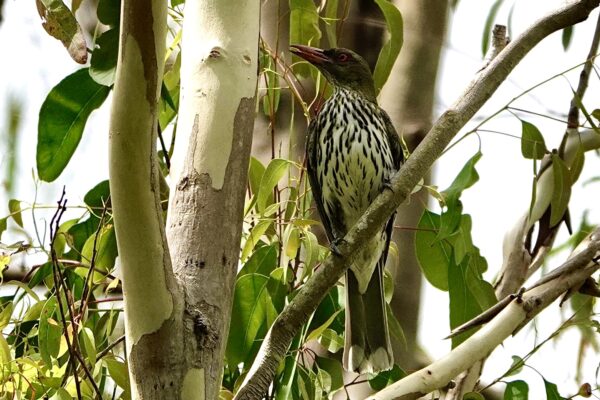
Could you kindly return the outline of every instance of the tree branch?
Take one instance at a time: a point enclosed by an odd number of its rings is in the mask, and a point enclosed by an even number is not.
[[[409,195],[412,189],[429,170],[435,161],[458,132],[474,115],[492,95],[513,69],[534,46],[551,33],[586,19],[590,12],[600,4],[600,0],[581,0],[569,3],[539,20],[518,38],[509,44],[490,63],[487,68],[479,73],[452,107],[442,114],[421,144],[406,162],[391,183],[392,190],[385,191],[377,197],[371,206],[338,246],[340,255],[331,254],[278,317],[269,331],[262,344],[256,359],[235,397],[236,400],[259,399],[264,395],[274,376],[277,368],[284,356],[294,335],[315,309],[327,292],[338,280],[348,267],[353,256],[363,242],[375,234],[394,211]]]
[[[554,171],[548,155],[543,161],[535,182],[537,195],[533,206],[528,209],[515,225],[505,236],[503,247],[503,263],[499,277],[495,285],[496,297],[505,300],[519,289],[529,277],[541,267],[552,247],[561,224],[550,226],[550,205],[554,190]],[[567,128],[561,143],[559,154],[569,168],[573,167],[574,162],[579,151],[583,152],[598,148],[600,144],[600,136],[592,130],[579,131],[579,107],[588,84],[588,80],[592,65],[592,60],[597,52],[600,35],[600,17],[599,17],[588,55],[580,76],[577,90],[574,94],[570,107]],[[448,391],[448,399],[462,399],[464,394],[473,390],[481,374],[485,357],[462,374],[456,381],[456,385]],[[536,242],[532,244],[530,239],[535,223],[539,227]],[[459,333],[464,328],[469,330],[470,322],[454,330],[453,335]],[[490,309],[486,314],[499,311]],[[556,270],[552,273],[562,273],[562,271]]]
[[[578,286],[583,282],[600,267],[594,260],[600,251],[600,228],[597,228],[588,238],[585,247],[581,246],[576,249],[571,257],[560,267],[564,273],[553,280],[535,286],[520,297],[516,297],[499,314],[480,330],[441,359],[397,382],[368,398],[370,400],[387,400],[396,399],[403,400],[416,399],[438,388],[446,386],[458,373],[472,365],[480,359],[482,354],[488,354],[507,337],[517,331],[562,294],[572,288]]]

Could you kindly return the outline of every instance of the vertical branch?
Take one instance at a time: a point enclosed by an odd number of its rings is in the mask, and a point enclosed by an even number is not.
[[[255,98],[258,75],[258,54],[260,2],[247,0],[187,0],[183,32],[181,75],[181,97],[174,156],[171,160],[171,175],[174,183],[171,192],[167,230],[168,241],[173,257],[173,269],[185,291],[184,328],[184,345],[189,363],[185,376],[186,386],[183,394],[190,396],[199,392],[207,399],[217,398],[221,384],[224,356],[231,315],[234,284],[238,265],[243,217],[243,209],[255,110]]]
[[[131,399],[160,399],[180,397],[185,365],[182,343],[181,310],[181,293],[172,273],[168,249],[166,243],[160,200],[159,173],[156,148],[158,103],[165,59],[167,3],[163,0],[124,0],[122,4],[119,50],[111,113],[109,141],[109,166],[110,188],[119,257],[122,268],[127,354],[131,384]]]

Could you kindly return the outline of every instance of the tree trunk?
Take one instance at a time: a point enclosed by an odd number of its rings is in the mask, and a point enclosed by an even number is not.
[[[403,47],[389,80],[382,90],[380,97],[382,106],[389,114],[397,130],[403,137],[411,152],[417,147],[431,127],[437,76],[441,50],[444,41],[447,23],[448,1],[430,0],[422,1],[396,0],[395,3],[402,12],[404,24],[404,40]],[[392,269],[394,280],[394,293],[391,303],[392,310],[402,326],[406,340],[406,345],[394,340],[395,361],[405,369],[412,370],[420,368],[425,360],[417,346],[417,332],[420,301],[421,273],[415,256],[414,245],[415,232],[412,228],[416,227],[427,201],[427,193],[423,190],[411,196],[411,200],[398,208],[393,239],[398,248],[398,261]]]
[[[181,306],[179,290],[172,273],[169,255],[164,234],[156,155],[157,105],[164,65],[166,25],[166,5],[165,1],[124,0],[122,6],[121,36],[110,123],[109,169],[111,194],[125,299],[125,326],[132,399],[150,399],[177,398],[180,390],[181,370],[178,366],[181,360],[179,317]]]
[[[175,149],[171,172],[172,182],[167,234],[172,255],[173,269],[185,292],[184,325],[188,334],[196,340],[186,349],[186,357],[193,367],[192,380],[206,384],[203,399],[217,399],[220,388],[224,355],[230,319],[233,291],[238,264],[243,215],[243,209],[253,127],[258,66],[259,10],[260,3],[256,1],[210,1],[188,0],[186,4],[181,69],[181,103]],[[183,338],[187,343],[192,339]]]

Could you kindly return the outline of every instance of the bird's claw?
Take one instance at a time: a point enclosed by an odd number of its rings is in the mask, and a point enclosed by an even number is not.
[[[344,239],[342,238],[335,238],[330,244],[330,250],[334,255],[338,256],[342,256],[341,252],[338,247],[339,244],[343,242]]]
[[[383,182],[383,187],[384,191],[386,189],[390,190],[393,193],[395,193],[391,183],[391,180],[389,179],[384,179]]]

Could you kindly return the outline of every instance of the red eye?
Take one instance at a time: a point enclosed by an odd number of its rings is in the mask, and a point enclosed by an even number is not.
[[[338,55],[337,58],[339,62],[345,62],[349,60],[349,58],[348,54],[344,53],[342,53]]]

